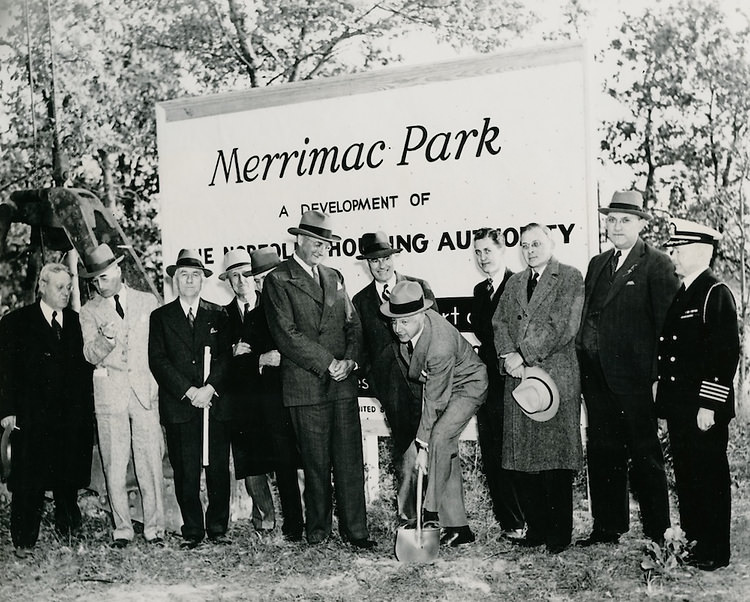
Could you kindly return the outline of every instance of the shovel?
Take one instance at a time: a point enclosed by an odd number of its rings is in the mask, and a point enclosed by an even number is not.
[[[423,476],[422,471],[418,469],[417,486],[417,519],[416,528],[405,526],[399,527],[396,534],[395,555],[400,562],[409,563],[430,563],[437,557],[440,543],[440,527],[434,527],[422,528],[422,494]]]

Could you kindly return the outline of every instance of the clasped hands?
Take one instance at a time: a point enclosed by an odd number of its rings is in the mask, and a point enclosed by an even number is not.
[[[345,359],[339,360],[334,358],[328,368],[328,372],[332,379],[339,382],[345,380],[355,368],[356,364],[352,359]]]
[[[212,385],[207,384],[199,388],[194,386],[189,388],[185,395],[194,407],[203,408],[210,408],[212,404],[211,404],[215,391]]]

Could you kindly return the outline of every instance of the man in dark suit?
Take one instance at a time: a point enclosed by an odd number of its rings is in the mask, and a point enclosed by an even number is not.
[[[718,280],[709,267],[715,247],[721,235],[714,229],[690,221],[674,219],[672,235],[667,243],[677,275],[682,279],[682,285],[668,311],[659,341],[658,352],[659,376],[657,394],[657,410],[667,421],[672,452],[681,523],[688,540],[696,542],[688,562],[703,570],[711,571],[729,564],[730,554],[731,483],[727,456],[728,424],[735,414],[733,381],[740,355],[740,345],[735,301],[729,287]]]
[[[93,442],[93,413],[92,368],[83,355],[83,341],[78,314],[68,307],[73,279],[66,265],[51,263],[42,268],[38,280],[39,302],[10,312],[0,322],[0,425],[13,429],[11,467],[8,485],[11,492],[11,534],[17,558],[25,558],[37,542],[46,490],[53,491],[55,507],[55,528],[63,536],[73,535],[81,526],[81,515],[77,499],[78,489],[89,485]]]
[[[338,271],[320,264],[330,250],[331,242],[341,240],[331,232],[328,215],[317,211],[308,211],[302,215],[299,226],[288,230],[297,237],[294,255],[274,269],[264,281],[263,301],[271,333],[281,355],[283,402],[290,410],[301,453],[305,476],[306,536],[309,543],[320,543],[330,535],[332,520],[331,468],[334,478],[341,537],[359,548],[371,548],[376,543],[369,539],[366,521],[362,444],[358,400],[358,385],[355,371],[362,337],[360,320],[346,292],[343,277]]]
[[[396,272],[393,255],[402,251],[392,247],[386,234],[381,232],[363,234],[359,242],[361,255],[357,256],[358,260],[365,260],[374,279],[353,297],[352,301],[361,319],[364,340],[363,367],[362,371],[368,379],[373,395],[378,398],[384,410],[391,431],[393,462],[397,477],[398,491],[397,500],[399,517],[412,518],[415,514],[415,491],[414,466],[417,452],[413,444],[422,411],[422,398],[410,388],[398,363],[398,344],[388,321],[380,311],[380,305],[389,298],[390,293],[398,282],[407,281],[416,282],[422,287],[425,297],[436,304],[434,294],[426,281]]]
[[[244,478],[246,489],[253,501],[252,522],[258,531],[271,531],[275,526],[275,511],[267,474],[275,471],[284,520],[281,532],[289,539],[295,541],[301,540],[303,526],[302,505],[297,476],[297,468],[300,463],[288,409],[284,407],[281,399],[280,356],[271,338],[264,311],[260,302],[263,277],[281,261],[274,249],[264,248],[253,252],[254,261],[245,249],[237,249],[227,252],[224,259],[224,271],[219,278],[228,282],[236,296],[224,309],[227,313],[232,345],[232,353],[225,396],[232,407],[232,449],[236,479]]]
[[[673,266],[668,256],[645,243],[639,236],[650,217],[644,210],[642,196],[637,191],[615,192],[609,207],[599,209],[606,217],[607,234],[615,248],[594,257],[589,264],[585,281],[585,298],[581,326],[576,341],[582,376],[582,390],[588,413],[588,465],[593,529],[589,537],[578,541],[578,545],[586,546],[598,543],[617,543],[619,535],[629,530],[628,459],[631,465],[630,479],[640,507],[644,535],[659,543],[670,524],[667,487],[663,455],[658,435],[653,389],[656,378],[656,343],[667,311],[678,285]]]
[[[487,402],[480,407],[476,414],[477,420],[478,437],[482,454],[482,462],[495,517],[506,537],[516,539],[523,536],[524,520],[510,472],[502,468],[503,428],[503,403],[505,376],[501,373],[496,352],[492,320],[508,279],[513,273],[506,267],[504,239],[501,228],[484,228],[473,231],[475,260],[479,269],[488,277],[474,287],[471,314],[472,329],[480,343],[478,353],[488,370],[489,384]]]
[[[486,399],[488,383],[486,368],[469,343],[446,319],[432,309],[432,301],[425,299],[421,286],[417,282],[404,281],[396,285],[388,301],[381,305],[381,313],[390,319],[392,328],[400,343],[400,353],[407,368],[408,379],[422,390],[423,409],[414,444],[418,450],[415,467],[428,477],[424,506],[425,523],[438,522],[442,528],[441,544],[453,546],[473,542],[475,538],[469,526],[464,503],[462,478],[458,444],[460,436],[470,419]]]
[[[153,311],[151,315],[149,342],[149,365],[159,386],[159,403],[161,420],[165,427],[168,454],[174,471],[175,492],[183,520],[182,532],[185,548],[195,548],[206,535],[215,543],[225,543],[229,519],[230,487],[229,457],[230,447],[230,407],[222,396],[228,360],[231,350],[225,312],[221,307],[199,298],[204,279],[213,273],[205,268],[197,252],[190,249],[182,249],[174,265],[168,266],[166,270],[178,295],[175,300]],[[204,409],[209,407],[209,462],[206,468],[206,482],[208,493],[208,507],[204,516],[200,495]],[[206,351],[210,353],[209,375],[204,374]]]

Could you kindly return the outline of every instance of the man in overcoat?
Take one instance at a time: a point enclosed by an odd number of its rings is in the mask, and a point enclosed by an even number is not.
[[[206,301],[200,297],[203,281],[213,273],[205,268],[196,250],[182,249],[175,263],[166,269],[178,296],[175,300],[153,311],[151,315],[149,343],[149,364],[159,386],[159,403],[161,420],[165,428],[168,453],[174,472],[175,492],[182,516],[183,547],[190,549],[197,547],[206,535],[214,543],[227,543],[226,533],[230,514],[230,407],[223,397],[227,366],[231,350],[226,314],[222,307]],[[204,408],[209,408],[209,426],[208,465],[205,469],[208,498],[205,520],[200,494]],[[204,360],[207,348],[210,353],[209,375],[204,375]]]
[[[408,384],[398,363],[399,345],[390,326],[390,322],[380,311],[380,307],[389,297],[396,284],[403,281],[417,282],[423,289],[425,297],[435,303],[434,295],[427,281],[395,272],[394,255],[402,250],[393,248],[385,232],[366,233],[359,239],[360,254],[357,259],[366,261],[373,280],[355,295],[352,300],[362,322],[364,347],[362,371],[368,380],[373,395],[378,398],[385,412],[392,439],[393,465],[396,470],[398,487],[397,503],[399,516],[403,518],[413,518],[415,514],[415,497],[414,464],[417,452],[413,444],[422,411],[422,397],[415,393]]]
[[[729,287],[718,279],[709,268],[720,233],[709,227],[685,220],[674,219],[671,237],[667,243],[676,273],[683,282],[669,309],[659,338],[657,408],[660,416],[667,419],[674,468],[681,524],[689,541],[696,541],[688,562],[703,570],[711,571],[729,564],[730,554],[731,483],[727,456],[728,424],[735,414],[734,378],[740,355],[740,342],[735,302]]]
[[[302,506],[297,477],[297,468],[300,463],[288,409],[284,407],[281,397],[280,356],[270,335],[260,296],[264,275],[281,262],[276,251],[270,248],[255,250],[252,256],[243,249],[230,250],[224,257],[224,271],[219,278],[228,282],[236,296],[226,307],[232,344],[232,358],[230,362],[226,394],[232,408],[232,447],[236,479],[244,478],[246,488],[253,501],[252,522],[258,531],[267,531],[275,528],[275,509],[266,473],[275,472],[283,516],[282,533],[290,540],[297,541],[301,539],[303,526]]]
[[[113,547],[125,547],[134,537],[126,484],[127,468],[132,453],[134,469],[143,505],[143,534],[147,542],[158,544],[163,541],[165,525],[163,494],[163,473],[162,464],[164,445],[158,410],[158,387],[148,366],[148,349],[150,314],[161,303],[154,295],[133,289],[124,284],[120,265],[123,256],[116,257],[108,245],[101,244],[83,257],[84,265],[78,275],[91,281],[97,293],[82,307],[80,317],[84,343],[84,357],[95,366],[93,384],[99,446],[114,526]]]
[[[509,279],[493,319],[495,342],[498,358],[506,374],[504,398],[503,468],[512,471],[527,526],[526,538],[514,541],[525,546],[545,545],[548,553],[559,553],[570,544],[573,524],[573,504],[572,487],[574,472],[580,468],[582,460],[580,429],[580,379],[574,341],[579,325],[584,296],[582,275],[576,268],[561,263],[553,257],[554,244],[548,227],[533,223],[521,229],[521,251],[528,268]],[[520,385],[528,367],[541,368],[552,378],[559,393],[559,407],[556,413],[545,420],[536,420],[523,411],[513,396],[513,391]]]
[[[666,476],[662,448],[658,437],[653,388],[656,378],[656,345],[666,312],[679,285],[670,258],[643,241],[639,235],[651,217],[644,211],[642,195],[635,191],[615,192],[609,206],[599,210],[606,216],[607,235],[615,247],[591,259],[585,279],[586,295],[580,329],[576,341],[581,368],[583,393],[588,417],[587,458],[593,529],[588,537],[579,541],[577,545],[587,546],[599,543],[616,543],[629,528],[628,482],[632,487],[639,503],[644,535],[659,543],[666,529],[670,525]]]
[[[53,492],[55,529],[63,536],[74,535],[81,526],[81,514],[78,504],[78,490],[89,485],[93,442],[93,404],[91,384],[92,370],[83,355],[83,343],[78,314],[68,307],[73,279],[66,265],[51,263],[41,269],[38,282],[39,300],[34,304],[12,311],[0,321],[0,425],[13,428],[12,441],[11,469],[8,485],[11,492],[11,535],[17,558],[25,558],[37,542],[42,515],[45,491]]]
[[[474,287],[471,312],[471,326],[480,344],[478,354],[487,367],[489,382],[487,402],[480,407],[477,413],[478,438],[482,455],[482,463],[495,518],[506,537],[513,539],[523,536],[524,521],[511,474],[502,465],[504,375],[501,371],[495,346],[492,320],[507,282],[513,273],[506,265],[503,233],[501,229],[484,227],[473,231],[473,242],[476,264],[486,277]]]
[[[400,352],[408,379],[421,390],[423,403],[422,413],[414,443],[418,450],[415,467],[428,477],[424,503],[425,522],[438,521],[442,528],[441,544],[453,546],[474,542],[475,537],[468,524],[463,495],[463,484],[459,453],[459,437],[471,418],[486,399],[488,382],[486,367],[466,339],[444,318],[432,309],[433,302],[425,297],[421,287],[417,282],[404,281],[396,285],[388,301],[381,304],[381,313],[390,319],[392,328],[400,343]]]
[[[302,458],[305,477],[306,537],[310,544],[320,543],[330,536],[332,525],[332,500],[331,469],[335,485],[340,535],[355,547],[366,549],[376,545],[369,537],[366,520],[363,459],[356,369],[361,346],[361,323],[345,289],[343,275],[321,263],[329,253],[332,242],[341,239],[332,233],[329,216],[319,211],[307,211],[301,217],[299,227],[289,228],[289,233],[297,237],[294,255],[276,267],[264,280],[263,301],[271,334],[281,355],[282,384],[284,404],[289,407]]]

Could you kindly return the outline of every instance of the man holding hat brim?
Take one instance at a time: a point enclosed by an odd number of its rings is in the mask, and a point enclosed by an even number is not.
[[[362,322],[364,347],[362,371],[367,379],[371,392],[379,401],[385,412],[391,435],[393,458],[392,464],[396,472],[398,493],[397,497],[399,517],[413,519],[415,512],[415,494],[414,465],[416,457],[416,449],[413,444],[422,411],[421,395],[409,386],[398,362],[399,348],[388,319],[380,312],[380,305],[389,298],[391,292],[397,283],[407,281],[419,283],[426,299],[436,303],[434,294],[426,281],[399,273],[395,269],[393,256],[401,251],[394,249],[385,232],[366,233],[360,238],[359,245],[361,253],[357,259],[366,261],[373,280],[355,295],[352,300]]]
[[[730,552],[731,484],[727,456],[728,424],[735,415],[734,378],[739,359],[740,346],[736,308],[731,290],[713,274],[709,266],[721,233],[709,227],[685,220],[673,219],[671,237],[667,243],[677,276],[682,280],[682,285],[668,310],[658,343],[658,385],[656,401],[659,416],[667,419],[674,468],[681,523],[688,540],[696,542],[688,562],[703,570],[712,570],[729,564]]]
[[[573,523],[573,476],[583,463],[580,430],[580,376],[574,341],[579,325],[584,293],[582,275],[576,268],[559,262],[553,255],[554,241],[548,228],[535,222],[521,228],[520,247],[527,268],[509,277],[493,318],[494,339],[499,364],[505,372],[502,467],[513,472],[513,479],[527,526],[525,538],[511,540],[522,546],[545,546],[550,554],[562,552],[570,543]]]
[[[581,366],[583,394],[588,414],[588,470],[593,526],[591,534],[576,544],[586,546],[601,543],[616,543],[629,528],[629,506],[628,483],[633,487],[640,507],[644,536],[661,543],[665,529],[670,526],[667,484],[662,448],[658,437],[653,388],[656,378],[656,343],[668,308],[679,284],[668,256],[639,238],[650,217],[643,207],[643,198],[638,191],[615,192],[609,206],[599,210],[606,216],[607,235],[615,247],[592,258],[586,274],[586,295],[581,325],[576,341]]]
[[[232,408],[232,446],[235,478],[244,479],[246,490],[253,500],[252,523],[259,532],[272,530],[275,525],[275,512],[273,498],[269,487],[268,473],[276,471],[284,521],[282,532],[291,539],[301,540],[303,524],[300,493],[297,483],[297,465],[294,460],[284,463],[283,470],[277,463],[280,450],[286,458],[295,453],[293,433],[286,440],[288,449],[276,450],[274,432],[292,428],[281,399],[281,382],[278,367],[281,358],[270,336],[264,311],[260,304],[260,290],[252,278],[273,269],[280,261],[276,251],[270,248],[253,251],[253,257],[244,249],[229,250],[224,257],[225,271],[218,277],[229,284],[236,296],[224,308],[227,313],[233,356],[230,364],[225,395]]]
[[[231,410],[223,395],[228,361],[232,353],[226,314],[222,307],[206,301],[199,296],[205,279],[213,273],[204,266],[197,251],[183,248],[174,264],[166,268],[177,296],[175,300],[153,311],[151,315],[148,357],[151,369],[159,386],[160,417],[165,429],[169,457],[174,470],[175,492],[182,516],[183,547],[190,549],[198,546],[206,534],[213,543],[226,543],[229,518],[230,490],[230,474],[229,467]],[[208,505],[204,516],[200,493],[203,419],[204,408],[209,408],[209,463],[206,469]],[[203,367],[206,347],[210,350],[210,373],[205,376]]]
[[[143,505],[143,534],[147,542],[160,543],[163,539],[165,526],[163,492],[163,464],[164,444],[158,409],[158,388],[148,364],[149,316],[161,304],[154,295],[132,289],[123,282],[120,264],[122,256],[116,258],[108,244],[102,244],[83,256],[83,266],[78,275],[91,281],[96,293],[81,309],[80,318],[84,344],[83,351],[85,358],[96,367],[93,377],[94,401],[101,458],[114,525],[113,538],[114,547],[125,547],[134,537],[126,479],[128,463],[132,453],[134,469]]]
[[[441,544],[454,546],[472,542],[475,538],[468,524],[463,495],[463,486],[458,446],[459,438],[470,419],[486,399],[488,384],[487,369],[472,347],[454,326],[433,309],[433,301],[425,298],[423,289],[418,282],[402,281],[395,286],[388,300],[381,305],[380,310],[391,322],[392,329],[400,343],[399,352],[407,378],[420,394],[423,401],[422,413],[414,441],[417,452],[415,468],[428,476],[428,482],[424,503],[424,522],[438,521],[442,529]]]
[[[295,252],[291,258],[283,262],[266,277],[263,289],[263,303],[272,336],[281,355],[283,402],[290,410],[301,453],[305,477],[306,536],[309,543],[320,543],[330,536],[332,525],[332,503],[331,468],[335,483],[340,535],[355,547],[367,549],[375,545],[368,535],[365,506],[363,460],[356,370],[362,337],[360,320],[346,292],[343,276],[337,271],[322,264],[333,242],[341,240],[331,230],[329,216],[319,211],[307,211],[301,217],[299,226],[287,230],[296,236]]]

